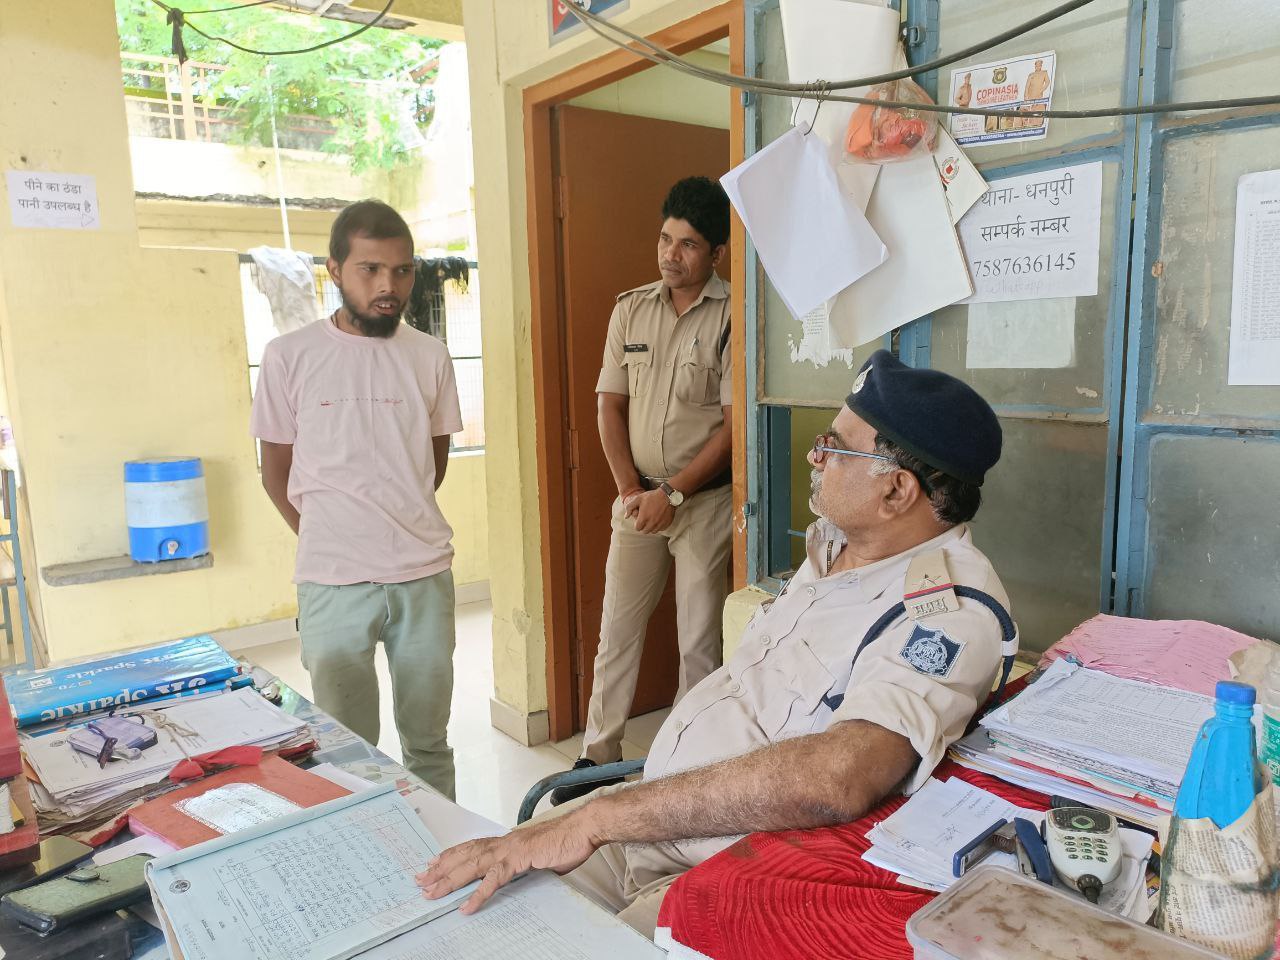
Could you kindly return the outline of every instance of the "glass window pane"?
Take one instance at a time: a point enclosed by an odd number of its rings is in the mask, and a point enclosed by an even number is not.
[[[1102,411],[1106,409],[1106,345],[1113,281],[1116,189],[1120,173],[1117,164],[1104,164],[1098,294],[1092,297],[950,307],[934,314],[931,365],[968,381],[993,405],[1026,406],[1049,406],[1057,409]],[[968,369],[968,319],[971,311],[1025,318],[1026,323],[1061,324],[1074,326],[1074,364],[1059,369]]]
[[[983,504],[973,524],[974,542],[989,556],[1009,595],[1025,652],[1041,652],[1085,619],[1099,612],[1100,580],[1107,429],[1104,425],[1001,419],[1004,435],[1002,459],[983,484]]]
[[[763,356],[762,399],[788,404],[830,404],[843,398],[848,392],[856,371],[870,354],[883,344],[875,343],[853,350],[849,359],[836,358],[824,364],[797,359],[803,339],[802,324],[788,310],[761,270],[762,328],[760,334]],[[780,13],[776,7],[764,15],[760,38],[763,60],[761,76],[785,81],[788,77]],[[771,142],[791,128],[792,100],[786,97],[767,96],[759,98],[763,145]]]
[[[1213,421],[1225,415],[1273,422],[1280,419],[1280,387],[1227,386],[1237,183],[1241,175],[1280,166],[1280,127],[1265,127],[1170,139],[1165,152],[1165,180],[1156,291],[1152,415],[1181,421]]]
[[[1199,619],[1218,623],[1254,636],[1276,638],[1280,615],[1280,550],[1280,513],[1276,506],[1276,477],[1280,475],[1280,441],[1249,438],[1189,437],[1162,436],[1154,440],[1151,451],[1148,533],[1151,555],[1147,572],[1145,615],[1152,618]]]
[[[1120,105],[1123,96],[1128,6],[1125,0],[1098,0],[1031,33],[938,71],[938,98],[945,100],[949,95],[952,71],[974,64],[996,63],[1002,59],[1050,51],[1057,54],[1057,68],[1051,106],[1061,109],[1088,109]],[[1004,0],[944,0],[940,5],[940,34],[943,54],[963,48],[1004,31],[1034,14],[1027,4],[1011,4]],[[1009,162],[1062,147],[1077,140],[1121,130],[1118,117],[1087,120],[1051,120],[1045,139],[974,146],[968,152],[974,163]]]
[[[1178,0],[1174,13],[1175,41],[1172,99],[1176,101],[1205,100],[1263,95],[1271,91],[1268,85],[1275,77],[1275,65],[1280,62],[1280,5],[1273,0],[1222,0],[1213,4],[1201,0]]]

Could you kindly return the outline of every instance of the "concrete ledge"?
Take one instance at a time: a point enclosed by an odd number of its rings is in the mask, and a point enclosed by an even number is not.
[[[549,717],[546,709],[527,715],[511,706],[495,698],[490,698],[491,725],[526,747],[536,746],[549,740]]]
[[[41,576],[46,584],[53,587],[96,583],[113,580],[174,573],[211,568],[214,562],[213,554],[209,553],[198,557],[162,561],[154,563],[141,563],[133,561],[129,556],[112,557],[71,563],[51,565],[41,568]]]

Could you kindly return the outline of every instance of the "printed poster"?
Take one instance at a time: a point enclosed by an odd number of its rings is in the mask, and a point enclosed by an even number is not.
[[[549,10],[550,42],[553,44],[564,38],[589,29],[569,9],[569,4],[574,2],[593,14],[602,15],[612,15],[627,9],[629,0],[548,0]]]
[[[1238,180],[1234,248],[1228,385],[1280,385],[1280,169],[1246,174]]]
[[[1056,68],[1056,54],[1052,51],[985,64],[967,66],[951,73],[950,104],[954,106],[1029,111],[1048,109],[1051,105]],[[1006,141],[1043,139],[1047,135],[1048,119],[1038,117],[990,117],[978,115],[952,114],[950,122],[950,133],[961,146],[987,145]]]

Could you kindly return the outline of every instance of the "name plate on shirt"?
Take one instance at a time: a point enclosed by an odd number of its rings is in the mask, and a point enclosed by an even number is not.
[[[960,609],[943,551],[939,550],[915,556],[910,563],[906,577],[903,601],[907,613],[912,619],[917,620],[947,612],[954,612]]]
[[[629,343],[624,345],[624,353],[640,353],[649,351],[649,345],[644,343]]]

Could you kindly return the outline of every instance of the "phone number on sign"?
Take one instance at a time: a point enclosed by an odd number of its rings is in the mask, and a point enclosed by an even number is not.
[[[1069,252],[1062,254],[1047,254],[1038,256],[1010,257],[987,260],[976,260],[972,262],[973,277],[978,278],[1070,271],[1075,269],[1077,264],[1075,252]]]

